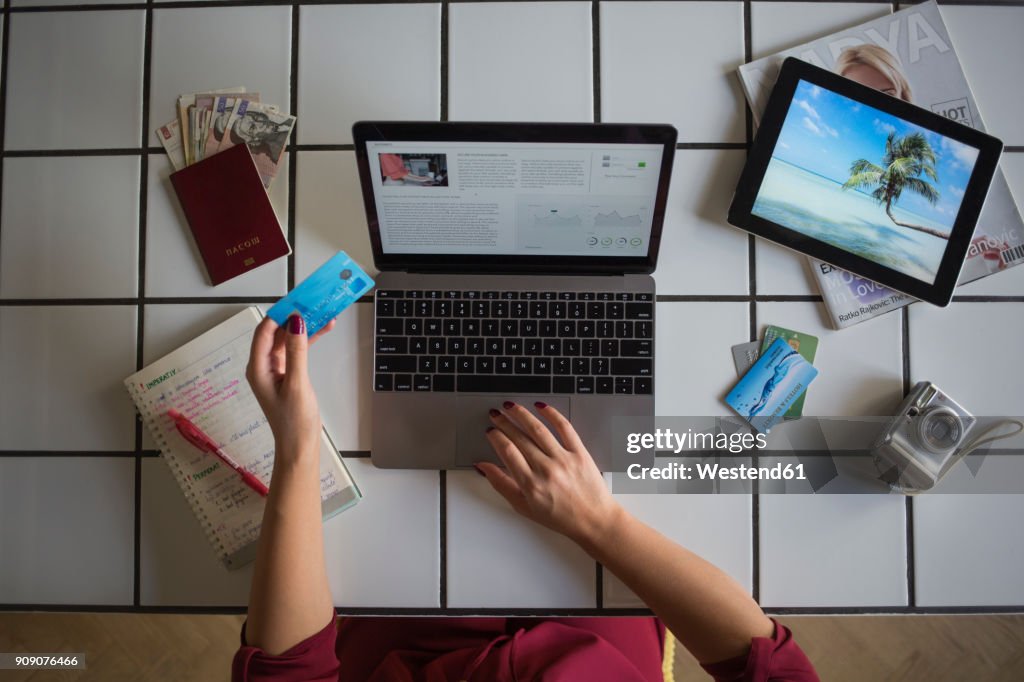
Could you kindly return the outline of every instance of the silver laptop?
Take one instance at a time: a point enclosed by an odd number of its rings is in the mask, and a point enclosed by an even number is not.
[[[654,417],[655,283],[649,274],[656,267],[676,140],[675,128],[662,125],[389,122],[355,123],[353,133],[375,264],[380,273],[375,294],[372,459],[378,467],[448,469],[497,460],[483,434],[491,423],[487,412],[509,399],[531,408],[537,400],[553,405],[570,419],[602,470],[610,470],[612,458],[611,422],[618,416]]]

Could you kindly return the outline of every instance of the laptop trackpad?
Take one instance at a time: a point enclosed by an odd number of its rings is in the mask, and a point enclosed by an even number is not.
[[[468,467],[477,462],[486,461],[501,464],[485,435],[486,428],[493,425],[488,411],[493,408],[499,408],[505,400],[513,400],[536,414],[534,402],[542,401],[556,408],[567,418],[571,419],[571,395],[519,395],[506,398],[500,394],[461,394],[456,397],[457,430],[456,437],[456,454],[455,463],[457,467]]]

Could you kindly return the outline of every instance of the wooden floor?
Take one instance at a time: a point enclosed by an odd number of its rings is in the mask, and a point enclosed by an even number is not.
[[[1018,682],[1024,678],[1024,616],[900,616],[878,617],[847,616],[843,617],[788,617],[779,619],[794,631],[796,638],[817,667],[822,680],[833,682],[895,681]],[[124,681],[157,680],[161,682],[228,680],[230,662],[237,645],[242,616],[207,616],[37,613],[33,614],[0,614],[0,652],[86,653],[87,671],[0,671],[0,680],[40,682],[54,680],[118,682]],[[685,681],[707,679],[683,650],[677,664],[677,679]]]

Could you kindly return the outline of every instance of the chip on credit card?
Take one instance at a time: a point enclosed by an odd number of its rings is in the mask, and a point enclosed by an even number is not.
[[[281,326],[293,312],[298,312],[305,322],[308,335],[312,336],[353,303],[373,288],[374,282],[346,252],[339,251],[268,310],[266,314]]]

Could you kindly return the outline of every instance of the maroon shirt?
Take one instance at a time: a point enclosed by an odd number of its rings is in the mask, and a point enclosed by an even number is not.
[[[243,625],[241,646],[232,662],[233,681],[322,682],[453,682],[459,680],[497,682],[540,679],[550,682],[575,682],[579,680],[613,680],[617,682],[662,682],[662,661],[665,629],[655,618],[605,618],[542,619],[492,618],[344,618],[336,625],[333,620],[323,630],[276,657],[246,644]],[[776,622],[773,638],[754,638],[748,655],[703,667],[718,682],[819,682],[813,667],[786,627]]]

